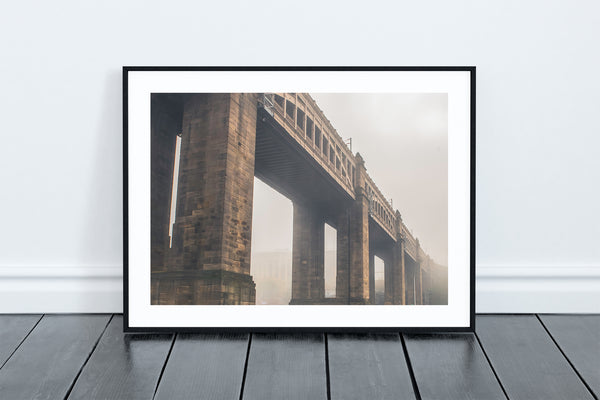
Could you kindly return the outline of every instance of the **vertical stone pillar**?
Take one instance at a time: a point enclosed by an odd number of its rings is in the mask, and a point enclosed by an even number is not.
[[[394,287],[393,304],[406,304],[406,283],[405,250],[405,244],[402,232],[402,221],[401,216],[398,210],[396,210],[395,220],[396,236],[396,241],[393,247],[392,254],[393,266],[391,275],[391,279],[393,279]]]
[[[183,109],[182,137],[176,218],[170,264],[166,272],[153,275],[159,304],[255,304],[255,285],[250,275],[250,251],[257,107],[257,98],[255,94],[190,94],[185,97]]]
[[[166,270],[170,243],[169,237],[170,223],[171,197],[173,180],[173,170],[175,155],[177,135],[181,132],[182,114],[181,102],[175,96],[167,94],[151,94],[151,166],[152,170],[151,179],[151,271],[156,272]]]
[[[369,227],[368,220],[369,204],[365,188],[366,172],[364,161],[358,152],[356,158],[355,195],[355,200],[350,209],[349,228],[350,251],[349,274],[349,304],[369,304],[369,299],[370,278],[369,275]]]
[[[349,298],[350,292],[349,287],[350,257],[350,244],[349,229],[350,211],[349,209],[345,209],[338,215],[336,223],[337,232],[336,247],[336,299],[344,304],[349,304]]]
[[[430,266],[429,260],[428,259],[427,266],[427,270],[423,270],[422,273],[422,294],[423,304],[430,304],[430,272],[428,271],[431,271]]]
[[[397,304],[394,298],[395,292],[394,283],[394,276],[393,272],[394,264],[393,254],[389,254],[384,259],[384,273],[385,295],[384,304],[389,305],[393,304]]]
[[[322,302],[325,297],[324,274],[324,221],[322,217],[309,207],[294,202],[293,231],[292,270],[292,298],[290,304],[317,304]]]
[[[423,281],[422,274],[422,265],[420,262],[417,266],[417,270],[415,279],[416,281],[416,303],[417,305],[421,305],[423,304],[423,300],[422,281]]]
[[[415,286],[414,261],[410,260],[405,270],[405,278],[406,282],[405,287],[405,297],[407,305],[415,305]]]
[[[421,255],[422,251],[420,247],[420,243],[418,238],[416,239],[417,251],[417,260],[415,272],[415,305],[422,305],[423,303],[422,298],[423,300],[422,287],[422,268],[425,261]]]

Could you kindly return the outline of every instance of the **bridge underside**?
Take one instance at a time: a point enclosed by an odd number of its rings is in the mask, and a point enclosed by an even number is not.
[[[354,198],[340,187],[322,167],[300,147],[296,141],[276,122],[263,109],[259,109],[256,131],[255,166],[254,175],[297,204],[308,206],[323,217],[332,221],[336,219],[340,209],[348,208]]]
[[[293,263],[292,304],[375,304],[374,254],[385,261],[385,304],[404,304],[404,250],[401,244],[369,214],[368,202],[360,191],[353,197],[337,184],[318,162],[304,151],[301,145],[282,126],[263,110],[259,110],[256,136],[255,175],[291,200],[294,204]],[[325,298],[324,265],[324,222],[337,229],[337,277],[335,298]]]
[[[374,255],[381,257],[385,264],[385,304],[421,304],[423,297],[421,293],[422,279],[420,264],[408,255],[402,239],[390,236],[389,230],[383,229],[370,215],[369,200],[363,188],[366,171],[363,164],[357,164],[354,194],[343,188],[270,115],[257,106],[257,94],[190,94],[184,95],[152,94],[151,154],[152,238],[152,304],[255,304],[255,285],[250,274],[250,253],[252,216],[253,180],[256,176],[290,199],[294,205],[292,283],[292,304],[375,304]],[[337,256],[336,299],[325,298],[324,281],[324,227],[325,221],[337,229]],[[171,191],[176,134],[181,134],[181,144],[176,213],[172,245],[169,241]]]

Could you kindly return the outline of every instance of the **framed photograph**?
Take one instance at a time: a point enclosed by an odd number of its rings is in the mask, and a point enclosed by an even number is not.
[[[474,328],[475,196],[475,67],[123,67],[124,150],[124,317],[126,331],[390,331],[469,331]]]

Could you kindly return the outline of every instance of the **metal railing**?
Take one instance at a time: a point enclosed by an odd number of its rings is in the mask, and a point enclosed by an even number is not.
[[[265,93],[262,97],[262,105],[269,113],[268,107],[273,111],[271,115],[285,125],[294,138],[316,159],[322,164],[329,173],[337,179],[341,186],[354,196],[354,184],[353,179],[355,164],[354,156],[310,96],[304,93]],[[298,109],[302,115],[302,120],[298,121]],[[275,101],[275,95],[284,101]],[[289,111],[289,107],[293,107],[293,112]]]

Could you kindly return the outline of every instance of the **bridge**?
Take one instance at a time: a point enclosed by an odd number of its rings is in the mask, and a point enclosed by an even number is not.
[[[384,260],[385,291],[384,304],[428,304],[432,268],[436,265],[402,221],[400,212],[394,209],[369,175],[361,154],[352,152],[310,95],[303,93],[231,93],[227,94],[152,94],[151,103],[151,276],[151,304],[255,304],[255,284],[250,273],[253,184],[255,176],[293,201],[292,298],[290,304],[375,304],[374,256]],[[337,229],[336,298],[325,297],[324,250],[324,223]],[[181,139],[175,222],[171,236],[171,193],[177,134]]]

